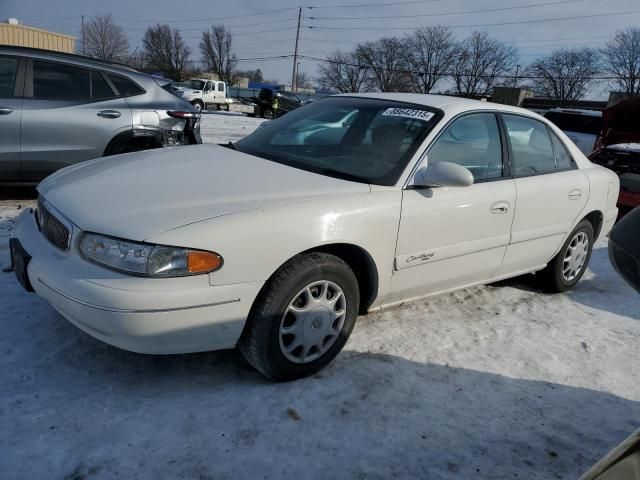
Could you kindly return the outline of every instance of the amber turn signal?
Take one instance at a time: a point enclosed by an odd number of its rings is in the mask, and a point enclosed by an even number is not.
[[[223,258],[213,252],[199,251],[190,251],[187,252],[187,268],[190,273],[195,274],[208,273],[219,269],[223,263]]]

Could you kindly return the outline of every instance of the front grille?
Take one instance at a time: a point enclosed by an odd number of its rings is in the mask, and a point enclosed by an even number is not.
[[[69,246],[70,234],[70,229],[66,226],[48,209],[45,201],[40,196],[38,199],[38,225],[43,235],[48,241],[61,250],[67,250]]]

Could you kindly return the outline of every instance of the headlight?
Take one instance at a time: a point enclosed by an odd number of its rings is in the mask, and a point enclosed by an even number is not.
[[[223,259],[217,254],[212,252],[175,247],[133,242],[91,233],[86,233],[81,237],[80,249],[83,256],[89,260],[111,269],[135,275],[154,277],[170,277],[196,275],[212,272],[222,267]]]

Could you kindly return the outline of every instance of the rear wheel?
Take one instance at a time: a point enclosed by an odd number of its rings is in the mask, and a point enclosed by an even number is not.
[[[272,119],[274,115],[273,114],[273,110],[269,109],[266,109],[262,111],[262,117],[266,119]]]
[[[344,261],[332,255],[321,253],[311,253],[296,256],[280,268],[266,284],[253,307],[239,345],[244,358],[260,372],[270,378],[283,381],[305,377],[319,371],[338,355],[348,339],[355,324],[359,303],[359,290],[355,274]]]
[[[191,102],[193,106],[199,114],[203,109],[204,111],[204,103],[200,100],[193,100],[195,101]]]
[[[594,238],[593,225],[587,220],[582,220],[572,232],[560,251],[548,265],[545,269],[537,273],[536,275],[544,289],[550,292],[562,292],[570,289],[580,280],[586,269],[592,252]]]

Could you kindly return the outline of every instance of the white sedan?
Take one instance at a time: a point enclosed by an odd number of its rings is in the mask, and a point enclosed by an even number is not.
[[[58,171],[39,185],[38,209],[23,212],[17,219],[11,244],[13,266],[19,281],[42,297],[74,325],[102,341],[132,351],[159,354],[202,351],[239,346],[246,359],[267,377],[282,380],[298,378],[318,371],[341,352],[359,315],[419,298],[536,271],[545,290],[561,292],[575,286],[585,271],[595,240],[609,232],[616,218],[619,183],[616,174],[591,163],[559,129],[542,117],[518,108],[443,96],[377,93],[331,97],[314,102],[275,120],[234,144],[147,151],[95,160]],[[327,136],[315,123],[333,111],[352,112],[350,120]],[[300,136],[302,128],[315,133]],[[282,132],[291,132],[290,142]]]

